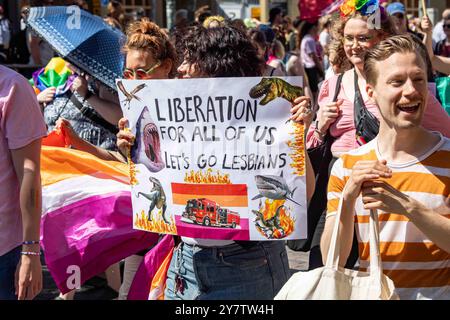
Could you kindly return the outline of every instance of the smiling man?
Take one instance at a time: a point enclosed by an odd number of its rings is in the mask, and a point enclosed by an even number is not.
[[[351,248],[355,222],[359,245],[360,267],[363,271],[369,267],[369,209],[377,210],[380,223],[380,250],[384,273],[393,280],[401,299],[450,299],[450,140],[435,132],[428,131],[421,126],[425,105],[428,98],[426,65],[423,48],[409,36],[402,35],[390,38],[381,42],[369,51],[365,58],[364,71],[367,76],[367,94],[377,103],[381,116],[379,135],[367,144],[342,156],[334,165],[328,187],[328,202],[327,219],[321,243],[322,256],[326,258],[340,198],[342,200],[341,225],[339,235],[341,265],[344,265]]]

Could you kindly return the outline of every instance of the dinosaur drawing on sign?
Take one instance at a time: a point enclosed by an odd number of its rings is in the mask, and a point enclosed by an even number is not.
[[[137,195],[138,199],[141,194],[145,198],[150,201],[150,204],[148,212],[148,220],[152,222],[152,212],[155,207],[158,209],[162,209],[162,218],[167,225],[171,222],[166,219],[165,214],[167,206],[166,201],[166,196],[161,184],[159,180],[150,176],[149,181],[153,183],[153,187],[148,194],[142,192],[138,192]]]
[[[279,78],[262,78],[262,80],[249,91],[249,96],[254,99],[258,99],[263,97],[259,104],[264,105],[277,98],[283,98],[291,103],[298,97],[304,95],[303,87],[294,86],[283,80]]]

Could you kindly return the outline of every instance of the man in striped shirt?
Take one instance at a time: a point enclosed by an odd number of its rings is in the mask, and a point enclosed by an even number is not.
[[[367,94],[378,104],[382,118],[378,136],[367,144],[342,156],[333,167],[328,187],[328,200],[327,219],[321,242],[322,256],[326,258],[340,198],[343,200],[339,234],[340,244],[340,265],[344,265],[351,248],[355,222],[359,245],[360,267],[363,271],[369,267],[369,209],[377,209],[380,223],[380,250],[384,273],[391,278],[401,299],[450,299],[450,141],[439,133],[427,131],[420,125],[427,99],[427,67],[424,48],[408,35],[390,37],[381,42],[366,54],[364,70],[367,78]]]

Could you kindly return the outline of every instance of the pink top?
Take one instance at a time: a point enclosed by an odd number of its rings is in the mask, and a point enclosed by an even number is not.
[[[21,212],[19,198],[19,183],[14,168],[10,152],[11,149],[18,149],[27,145],[33,141],[46,135],[46,127],[35,93],[25,78],[13,71],[5,67],[0,65],[0,257],[21,244],[23,240]]]
[[[345,73],[342,82],[341,89],[338,95],[338,99],[342,99],[343,102],[340,108],[342,112],[335,122],[330,127],[330,132],[332,136],[336,138],[331,148],[333,153],[340,153],[349,151],[359,147],[355,137],[356,132],[354,124],[354,108],[353,104],[354,94],[353,78],[353,69]],[[422,122],[423,127],[433,131],[440,131],[445,137],[450,137],[450,117],[442,107],[431,90],[429,91],[428,102]],[[324,81],[319,93],[318,102],[320,108],[333,100],[337,77],[337,74],[329,79]],[[321,142],[314,133],[315,126],[313,122],[308,132],[306,139],[307,148],[318,146]],[[370,112],[380,119],[380,114],[377,105],[370,100],[365,93],[361,92],[365,105]]]

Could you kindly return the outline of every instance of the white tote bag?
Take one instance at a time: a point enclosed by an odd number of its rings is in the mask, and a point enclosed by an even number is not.
[[[347,269],[339,267],[339,248],[338,233],[342,208],[342,199],[341,197],[338,211],[325,266],[306,272],[297,272],[291,277],[276,296],[274,300],[389,300],[398,299],[398,295],[394,292],[395,288],[392,280],[383,274],[380,255],[379,230],[378,215],[375,210],[371,210],[370,215],[369,227],[370,231],[370,272],[364,272]]]

